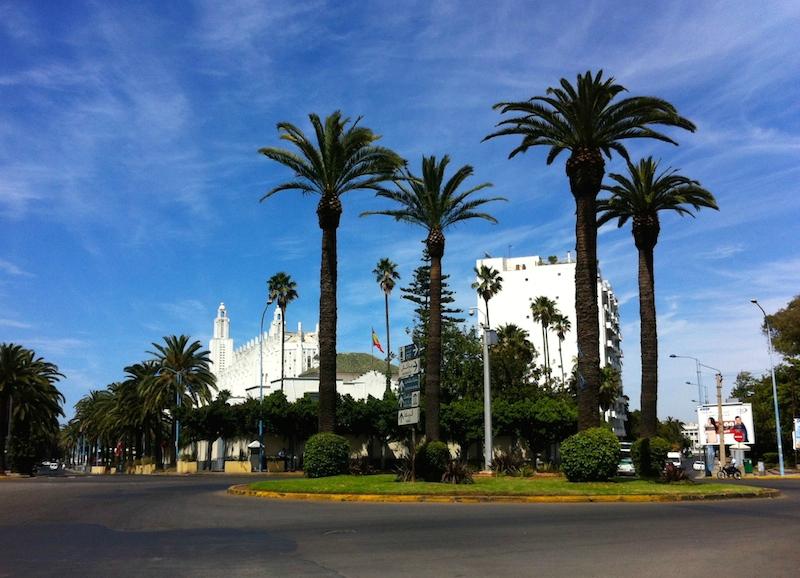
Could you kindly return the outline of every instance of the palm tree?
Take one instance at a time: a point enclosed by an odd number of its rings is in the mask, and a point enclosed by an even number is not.
[[[611,197],[598,201],[598,225],[616,218],[618,227],[622,227],[628,220],[632,220],[632,232],[639,257],[638,276],[641,332],[640,336],[642,365],[641,400],[641,435],[646,438],[657,434],[658,348],[654,283],[654,251],[660,231],[659,212],[667,210],[675,211],[680,215],[694,216],[691,208],[698,210],[702,207],[718,210],[714,196],[697,182],[679,174],[670,168],[659,173],[658,164],[651,156],[640,161],[635,165],[628,161],[628,176],[613,173],[609,176],[617,184],[602,187],[611,193]]]
[[[268,281],[268,285],[269,299],[276,301],[281,313],[281,393],[284,388],[285,339],[284,335],[285,329],[285,315],[287,305],[299,297],[296,288],[296,284],[289,275],[283,272],[279,272],[272,276]]]
[[[480,268],[475,267],[474,271],[477,277],[477,281],[472,283],[471,287],[476,290],[479,296],[484,300],[486,316],[486,329],[490,328],[489,313],[489,300],[502,290],[502,284],[503,280],[498,271],[491,267],[486,265],[481,265]]]
[[[520,135],[522,142],[511,151],[509,158],[540,144],[549,147],[546,163],[550,165],[563,150],[571,151],[565,169],[576,206],[576,249],[577,259],[575,281],[577,338],[579,351],[578,362],[579,430],[599,425],[598,396],[600,379],[599,334],[599,314],[597,300],[597,259],[596,198],[600,190],[605,169],[603,154],[610,158],[612,150],[628,160],[628,153],[621,141],[633,138],[650,138],[676,144],[671,138],[654,130],[653,125],[674,126],[694,131],[695,125],[679,115],[673,105],[661,99],[650,97],[632,97],[612,102],[625,89],[611,78],[604,80],[602,70],[594,75],[589,71],[584,75],[578,75],[576,88],[565,79],[561,79],[560,87],[548,88],[545,96],[537,96],[523,102],[503,102],[494,106],[503,113],[521,113],[498,123],[499,129],[484,140],[504,135]]]
[[[609,365],[607,365],[601,369],[600,404],[600,409],[604,412],[608,411],[614,404],[617,399],[622,395],[622,385],[620,371]]]
[[[295,180],[283,183],[273,188],[262,197],[262,201],[282,190],[297,190],[304,194],[316,194],[321,197],[317,207],[318,224],[322,232],[320,282],[319,347],[320,366],[319,382],[319,432],[334,432],[336,417],[336,335],[337,313],[337,231],[342,211],[341,197],[347,192],[365,189],[379,191],[403,163],[402,159],[389,149],[373,145],[380,137],[367,128],[358,126],[359,118],[348,127],[350,120],[342,117],[339,110],[326,118],[324,126],[316,114],[309,115],[316,137],[316,146],[294,125],[284,122],[277,124],[282,139],[290,142],[300,151],[300,155],[284,149],[269,147],[259,149],[260,153],[294,171]]]
[[[562,350],[562,343],[564,342],[566,335],[571,329],[571,323],[568,316],[558,313],[557,313],[552,321],[553,330],[555,331],[558,339],[559,358],[562,376],[562,384],[566,383],[565,371],[564,370]]]
[[[63,415],[61,404],[65,400],[54,384],[64,376],[58,370],[57,366],[35,355],[33,351],[12,343],[1,343],[0,348],[0,475],[6,472],[6,449],[8,440],[15,424],[24,423],[30,432],[54,434],[58,431],[58,417]]]
[[[202,345],[199,341],[189,342],[190,338],[186,335],[176,336],[164,336],[164,344],[153,343],[154,351],[149,353],[153,355],[159,367],[157,376],[143,383],[142,393],[146,408],[151,411],[163,411],[168,409],[172,412],[173,441],[179,441],[177,437],[177,420],[175,414],[179,407],[196,405],[210,402],[212,398],[212,390],[216,392],[215,378],[209,368],[210,363],[209,352],[202,349]]]
[[[532,302],[530,307],[533,320],[538,322],[542,325],[543,347],[543,353],[545,360],[544,368],[546,381],[549,383],[551,376],[549,340],[548,332],[550,326],[559,314],[555,301],[552,300],[545,296],[539,296]]]
[[[389,312],[389,297],[395,285],[396,280],[400,280],[400,275],[397,271],[397,264],[393,262],[388,258],[381,258],[378,262],[373,272],[380,287],[384,294],[385,302],[386,345],[386,393],[391,392],[391,356],[390,335]]]
[[[491,186],[490,182],[484,183],[464,191],[457,191],[467,178],[473,174],[473,168],[468,165],[461,167],[445,182],[445,172],[450,160],[446,154],[438,164],[435,156],[423,157],[421,178],[414,176],[406,167],[402,177],[395,181],[397,190],[379,190],[376,195],[395,202],[400,208],[366,212],[361,215],[377,214],[391,216],[397,220],[419,225],[428,232],[425,244],[431,259],[430,270],[430,295],[425,374],[426,434],[429,440],[440,439],[439,422],[439,406],[441,359],[441,315],[442,259],[445,248],[445,230],[456,223],[476,218],[497,222],[491,214],[475,211],[481,206],[492,201],[505,199],[501,197],[487,198],[470,198],[478,191]]]

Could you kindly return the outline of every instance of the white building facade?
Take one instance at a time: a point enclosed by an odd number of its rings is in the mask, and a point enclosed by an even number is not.
[[[259,397],[260,377],[260,370],[263,354],[263,375],[264,395],[266,396],[280,389],[281,367],[281,325],[283,321],[280,309],[275,309],[271,324],[260,340],[257,335],[235,350],[230,334],[230,319],[225,305],[221,302],[214,323],[214,333],[209,345],[212,372],[216,377],[218,391],[227,390],[231,392],[233,398]],[[314,332],[304,332],[299,322],[296,332],[285,331],[284,380],[296,377],[318,364],[319,347],[318,340],[318,329]]]
[[[575,289],[575,273],[576,263],[569,257],[552,263],[537,256],[508,258],[486,258],[477,261],[477,268],[485,265],[498,271],[503,279],[502,290],[489,301],[489,319],[493,329],[506,324],[514,324],[528,332],[528,337],[539,353],[538,362],[544,363],[544,350],[541,324],[533,320],[531,305],[537,297],[546,296],[555,302],[560,313],[570,319],[571,329],[561,344],[561,353],[559,357],[559,339],[553,330],[548,333],[549,351],[549,363],[554,378],[561,379],[562,373],[569,379],[578,355],[576,324]],[[622,367],[621,335],[618,303],[610,283],[599,276],[597,289],[599,314],[600,366],[610,365],[620,371]],[[478,297],[478,308],[483,312],[484,302]]]

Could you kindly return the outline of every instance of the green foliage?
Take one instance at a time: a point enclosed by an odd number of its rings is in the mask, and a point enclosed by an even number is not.
[[[660,481],[666,483],[670,483],[684,481],[688,479],[683,467],[676,466],[671,462],[667,462],[665,467],[660,477]]]
[[[534,362],[537,353],[533,345],[529,340],[528,332],[513,324],[497,327],[498,342],[491,350],[491,364],[492,394],[494,399],[501,398],[516,401],[533,398],[536,392],[536,384],[539,380],[539,373]]]
[[[473,484],[474,482],[472,475],[472,472],[466,463],[459,460],[452,460],[448,462],[442,475],[441,480],[443,483],[456,484]]]
[[[352,475],[370,475],[375,473],[375,472],[370,462],[369,456],[360,454],[351,455],[349,462],[349,473]]]
[[[313,478],[332,476],[347,473],[349,468],[350,450],[349,444],[346,439],[341,436],[330,433],[318,433],[309,438],[305,445],[304,462],[304,469],[306,477]]]
[[[513,450],[509,452],[505,452],[500,450],[495,450],[492,460],[491,468],[494,473],[515,476],[520,474],[527,464],[521,452],[517,450]]]
[[[562,461],[562,470],[569,481],[574,482],[601,481],[609,479],[615,475],[620,453],[620,447],[619,442],[613,433],[603,428],[589,428],[572,436],[565,440],[561,447]]]
[[[440,441],[432,441],[424,444],[418,448],[416,456],[416,467],[417,477],[430,482],[440,482],[445,471],[451,460],[450,452],[446,444]]]
[[[667,454],[671,448],[670,442],[660,437],[653,437],[651,438],[641,438],[635,441],[631,448],[631,456],[637,475],[644,478],[649,478],[658,477],[664,469],[667,458]]]
[[[55,443],[52,435],[33,426],[29,423],[17,423],[9,443],[9,453],[12,469],[20,474],[33,475],[37,463],[52,456]]]
[[[778,452],[765,452],[761,455],[766,467],[773,467],[777,465],[779,461],[778,456]]]
[[[772,331],[773,345],[775,350],[788,357],[795,357],[800,356],[800,294],[791,300],[786,307],[773,314],[768,316]]]

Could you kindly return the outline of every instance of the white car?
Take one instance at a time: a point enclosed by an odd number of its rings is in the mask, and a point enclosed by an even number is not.
[[[698,471],[704,471],[705,469],[705,462],[701,460],[695,460],[693,464],[693,470]]]
[[[634,465],[631,458],[626,457],[621,458],[617,468],[617,475],[635,475],[635,470]]]

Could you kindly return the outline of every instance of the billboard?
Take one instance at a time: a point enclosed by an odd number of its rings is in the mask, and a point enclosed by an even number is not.
[[[794,418],[794,430],[793,434],[794,442],[794,450],[800,450],[800,418]]]
[[[724,443],[728,445],[737,443],[752,444],[755,440],[753,422],[752,405],[747,403],[722,404],[723,428],[718,423],[718,405],[706,405],[698,408],[699,440],[699,445],[719,445],[719,434],[724,430]]]

